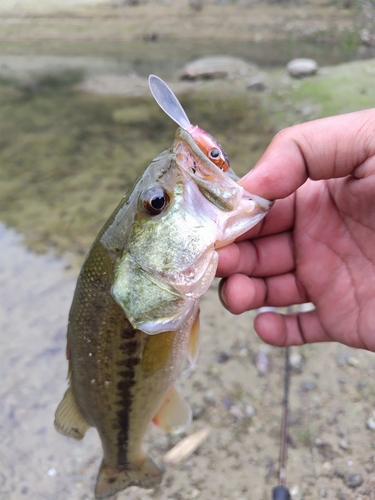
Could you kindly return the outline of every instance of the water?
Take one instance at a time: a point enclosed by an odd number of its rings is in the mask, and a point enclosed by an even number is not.
[[[262,41],[258,42],[231,40],[188,40],[174,40],[161,38],[154,42],[141,40],[129,42],[104,42],[97,44],[82,42],[78,44],[55,42],[41,44],[36,42],[26,45],[19,43],[2,44],[2,54],[9,56],[26,56],[29,64],[33,60],[35,65],[48,65],[52,68],[57,65],[69,66],[73,69],[82,68],[85,72],[94,73],[108,72],[118,74],[127,74],[133,71],[142,76],[146,77],[151,73],[157,74],[163,78],[171,78],[188,62],[200,57],[212,55],[229,55],[243,58],[256,63],[262,68],[279,67],[284,66],[289,60],[299,57],[314,58],[320,66],[333,65],[345,62],[375,57],[375,47],[367,47],[359,45],[356,39],[341,44],[306,41]],[[0,57],[0,74],[6,70],[6,66],[11,63],[6,61],[2,63]]]

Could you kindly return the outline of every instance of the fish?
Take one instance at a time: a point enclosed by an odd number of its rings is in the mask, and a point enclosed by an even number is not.
[[[127,196],[122,199],[99,233],[89,251],[79,275],[69,314],[67,334],[68,388],[55,413],[55,429],[66,436],[81,440],[90,427],[95,427],[101,440],[103,456],[95,487],[96,500],[105,499],[130,486],[152,488],[162,483],[163,469],[144,450],[143,439],[151,422],[168,432],[177,434],[186,430],[192,419],[192,410],[175,385],[185,365],[195,366],[199,349],[199,299],[209,288],[214,278],[218,262],[217,249],[230,243],[261,220],[273,203],[245,191],[229,174],[230,168],[222,168],[211,161],[207,152],[212,143],[220,150],[220,156],[226,159],[226,154],[218,142],[209,136],[210,143],[205,142],[206,135],[196,130],[199,140],[179,126],[171,148],[157,156],[146,169]]]

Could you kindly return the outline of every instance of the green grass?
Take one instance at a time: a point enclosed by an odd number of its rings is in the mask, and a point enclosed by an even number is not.
[[[375,95],[373,91],[373,84],[375,76],[375,60],[369,60],[344,64],[333,67],[321,68],[318,75],[306,79],[298,80],[285,80],[285,71],[279,70],[273,72],[272,91],[265,97],[264,106],[272,113],[276,128],[278,129],[308,120],[375,107]]]

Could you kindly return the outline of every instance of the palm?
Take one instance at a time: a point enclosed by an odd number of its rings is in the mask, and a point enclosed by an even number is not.
[[[228,309],[236,314],[264,306],[286,306],[310,301],[316,306],[314,311],[284,316],[270,312],[259,315],[255,320],[255,328],[262,340],[275,345],[288,345],[335,340],[351,346],[366,348],[375,352],[375,165],[375,109],[314,121],[294,126],[277,134],[253,171],[240,181],[247,190],[269,199],[278,200],[261,225],[253,229],[238,242],[220,250],[218,274],[228,278],[221,284],[221,298]]]
[[[370,340],[372,335],[371,316],[375,310],[375,283],[374,276],[375,254],[375,199],[368,181],[349,178],[315,182],[309,181],[297,191],[295,203],[295,223],[293,233],[297,279],[306,291],[307,298],[315,304],[318,317],[324,330],[330,334],[332,340],[340,339],[343,343],[375,349],[375,341]]]

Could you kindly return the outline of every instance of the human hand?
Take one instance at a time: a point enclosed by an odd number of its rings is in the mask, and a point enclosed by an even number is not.
[[[255,168],[239,182],[247,191],[277,201],[264,221],[227,247],[219,250],[218,276],[225,277],[220,286],[221,299],[228,309],[235,314],[265,306],[279,307],[311,302],[316,306],[314,311],[288,315],[267,312],[257,315],[254,327],[264,341],[273,345],[281,346],[328,341],[338,341],[347,345],[375,351],[375,109],[313,121],[289,128],[277,134]]]

